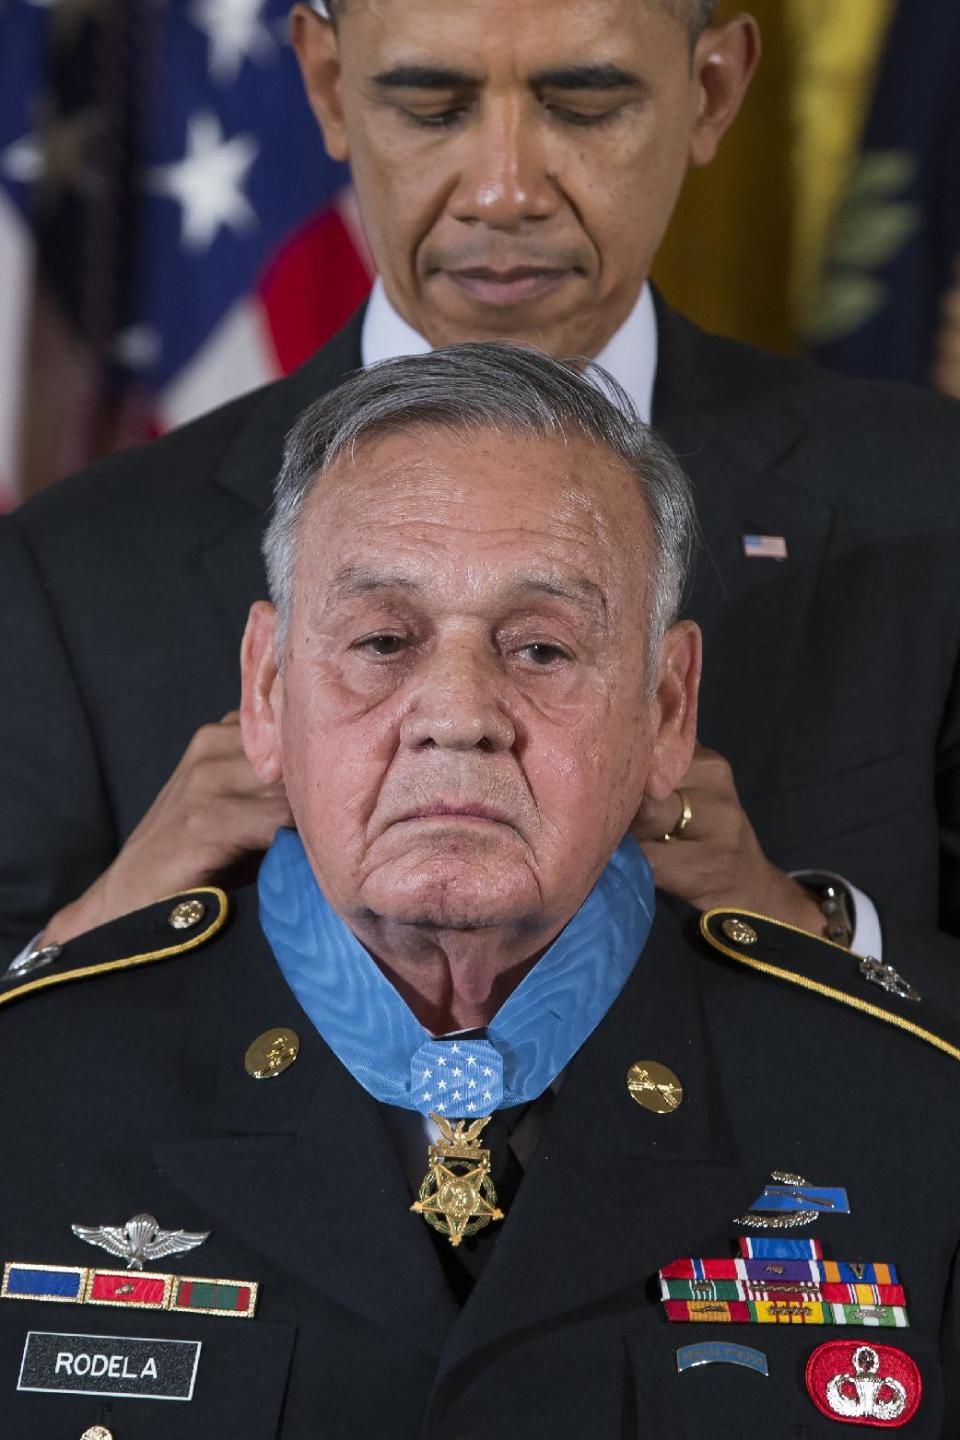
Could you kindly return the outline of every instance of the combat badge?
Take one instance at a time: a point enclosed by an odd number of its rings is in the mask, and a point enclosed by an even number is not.
[[[784,1171],[774,1170],[760,1197],[750,1207],[750,1213],[736,1217],[734,1223],[752,1228],[777,1230],[798,1228],[815,1220],[822,1214],[849,1214],[850,1208],[846,1190],[841,1187],[812,1186],[803,1176]]]
[[[441,1134],[439,1142],[430,1145],[428,1153],[430,1167],[420,1187],[418,1198],[410,1207],[457,1247],[465,1236],[472,1235],[492,1222],[505,1218],[496,1204],[496,1191],[490,1175],[490,1152],[478,1143],[480,1134],[491,1118],[487,1115],[469,1123],[464,1120],[451,1121],[433,1112],[430,1117],[439,1127]]]
[[[805,1371],[805,1382],[810,1397],[823,1415],[838,1422],[887,1428],[895,1428],[906,1424],[918,1410],[922,1396],[922,1379],[915,1361],[903,1351],[889,1346],[860,1344],[850,1341],[832,1341],[818,1347],[810,1355]]]

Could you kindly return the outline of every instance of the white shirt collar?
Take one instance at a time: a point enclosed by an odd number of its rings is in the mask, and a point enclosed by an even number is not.
[[[612,374],[631,398],[642,420],[650,422],[657,361],[657,329],[655,309],[649,284],[644,284],[637,302],[625,321],[596,358],[597,363]],[[361,344],[362,364],[366,367],[377,362],[405,355],[429,353],[432,346],[396,312],[387,296],[382,280],[379,276],[375,282],[363,320]]]

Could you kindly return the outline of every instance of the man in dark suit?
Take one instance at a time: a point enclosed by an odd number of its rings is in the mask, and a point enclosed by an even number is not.
[[[308,9],[295,11],[294,32],[307,87],[332,153],[349,155],[382,280],[367,311],[293,377],[230,405],[141,453],[114,459],[31,503],[1,527],[3,605],[18,627],[2,652],[4,705],[0,709],[5,823],[0,832],[0,915],[11,951],[55,916],[48,938],[61,940],[131,904],[220,873],[229,862],[265,844],[286,813],[282,794],[256,784],[242,756],[234,718],[215,723],[236,705],[235,651],[247,605],[264,588],[258,543],[283,435],[300,407],[362,361],[453,338],[517,335],[559,354],[580,351],[601,357],[674,442],[693,477],[707,543],[688,608],[710,637],[701,739],[731,762],[754,834],[722,760],[698,755],[683,790],[641,816],[641,831],[662,884],[700,906],[733,898],[819,930],[824,881],[806,894],[779,867],[836,871],[915,923],[956,929],[960,743],[955,690],[960,621],[944,580],[955,552],[954,459],[959,431],[954,409],[928,397],[834,382],[809,369],[701,335],[653,299],[644,281],[688,162],[707,163],[735,112],[757,55],[756,27],[747,17],[704,29],[709,4],[603,3],[597,11],[539,3],[447,5],[444,0],[384,0],[378,5],[337,6],[335,27]]]
[[[520,350],[471,346],[373,369],[307,410],[290,442],[267,544],[272,602],[252,606],[244,643],[243,735],[257,774],[285,786],[298,829],[276,837],[254,893],[197,889],[83,935],[33,972],[0,983],[5,1181],[0,1197],[0,1384],[5,1422],[19,1440],[73,1434],[99,1440],[468,1438],[827,1437],[839,1421],[908,1426],[909,1435],[952,1436],[959,1414],[955,1268],[958,1148],[939,1142],[955,1128],[960,1026],[939,1004],[954,975],[936,940],[891,937],[907,974],[867,967],[836,946],[744,912],[653,913],[653,880],[640,848],[622,833],[643,799],[664,800],[684,774],[694,745],[700,643],[694,624],[674,621],[693,515],[674,459],[572,369]]]

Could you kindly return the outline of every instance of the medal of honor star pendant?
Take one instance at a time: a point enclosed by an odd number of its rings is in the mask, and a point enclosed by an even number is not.
[[[492,1117],[488,1116],[469,1122],[463,1120],[451,1121],[433,1112],[430,1117],[440,1129],[440,1139],[428,1147],[429,1169],[420,1187],[418,1198],[410,1208],[446,1237],[453,1246],[458,1246],[464,1237],[472,1235],[492,1222],[505,1218],[496,1203],[497,1196],[490,1174],[490,1152],[479,1143],[480,1134]]]

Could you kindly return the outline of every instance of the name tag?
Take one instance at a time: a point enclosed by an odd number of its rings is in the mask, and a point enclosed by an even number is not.
[[[192,1400],[202,1341],[84,1335],[31,1331],[27,1333],[17,1388],[22,1391],[41,1391],[163,1400]]]

